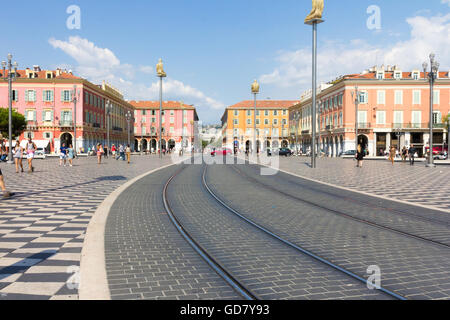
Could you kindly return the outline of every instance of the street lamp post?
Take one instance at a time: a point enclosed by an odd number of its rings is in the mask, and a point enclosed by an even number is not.
[[[295,135],[296,152],[297,156],[298,154],[298,131],[299,127],[300,115],[298,111],[294,114],[294,120],[296,124],[295,127],[296,128]]]
[[[77,154],[77,111],[77,106],[76,108],[77,102],[77,98],[78,100],[77,93],[77,88],[75,84],[73,87],[73,94],[72,98],[74,106],[74,141],[73,145],[75,152],[75,157]]]
[[[429,142],[429,161],[426,167],[435,167],[433,156],[433,114],[434,92],[434,84],[437,78],[439,67],[439,63],[435,59],[435,54],[431,53],[429,57],[430,59],[430,66],[431,70],[428,74],[429,84],[430,82],[430,118],[429,122],[430,130],[429,135],[430,133]],[[422,64],[424,71],[424,78],[427,78],[427,71],[428,65],[426,61]]]
[[[131,112],[129,109],[127,113],[126,112],[127,128],[127,137],[128,145],[130,145],[130,126],[131,116]]]
[[[162,149],[161,151],[162,143],[162,97],[163,91],[162,87],[163,83],[163,78],[168,76],[167,75],[163,69],[163,64],[162,59],[159,59],[159,61],[157,65],[157,75],[160,79],[160,107],[159,136],[159,157],[162,158]]]
[[[251,88],[252,93],[254,96],[254,123],[253,142],[253,150],[255,151],[251,152],[255,155],[257,155],[258,152],[256,142],[256,119],[257,99],[257,94],[259,94],[260,86],[257,81],[258,80],[255,80],[252,85]]]
[[[352,100],[354,97],[355,109],[355,150],[357,150],[358,146],[358,112],[359,102],[360,92],[357,85],[356,87],[355,85],[355,90],[356,91],[352,92]]]
[[[143,153],[143,129],[144,123],[145,123],[143,118],[142,117],[140,122],[141,126],[141,137],[140,150],[141,156]]]
[[[313,35],[312,36],[312,138],[311,167],[316,168],[316,124],[317,119],[316,110],[316,104],[317,82],[317,25],[324,22],[322,19],[322,15],[324,7],[324,0],[319,0],[317,1],[313,1],[313,7],[311,13],[307,16],[305,20],[305,24],[312,26]]]
[[[17,69],[18,65],[17,62],[12,63],[12,54],[8,54],[7,59],[8,57],[8,62],[2,61],[3,75],[6,79],[5,71],[8,66],[8,88],[9,100],[8,129],[9,139],[8,160],[7,164],[14,164],[12,152],[12,102],[13,98],[12,83],[15,79],[17,75]],[[14,74],[12,74],[12,69],[14,66]]]
[[[111,105],[111,101],[109,100],[107,100],[106,103],[106,111],[107,119],[106,117],[107,135],[107,143],[108,153],[110,149],[110,115],[112,107]]]
[[[319,122],[318,137],[319,145],[318,152],[318,156],[321,157],[321,148],[322,150],[321,141],[321,136],[322,122],[322,118],[323,106],[321,101],[319,101],[319,106],[318,110]]]

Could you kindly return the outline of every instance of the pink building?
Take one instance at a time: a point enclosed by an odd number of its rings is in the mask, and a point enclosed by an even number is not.
[[[421,156],[426,152],[429,143],[430,113],[430,88],[428,80],[425,76],[423,71],[415,70],[406,72],[395,66],[373,67],[360,74],[347,75],[320,87],[317,96],[318,107],[317,134],[318,143],[323,151],[332,156],[337,156],[342,152],[355,149],[355,123],[358,122],[358,142],[369,150],[370,155],[377,155],[393,146],[400,150],[413,144],[418,149]],[[441,71],[435,83],[434,91],[433,118],[431,122],[433,126],[433,143],[436,150],[446,149],[448,138],[448,125],[443,121],[450,113],[450,73]],[[307,93],[301,98],[301,102],[290,109],[291,144],[296,145],[305,152],[311,148],[311,134],[312,130],[311,113],[311,93]],[[351,96],[357,86],[359,90],[357,119],[355,111],[355,96]]]
[[[162,132],[162,149],[172,149],[176,151],[183,149],[186,151],[191,150],[194,140],[194,130],[195,124],[198,120],[198,116],[194,105],[186,105],[181,102],[169,101],[163,101]],[[144,150],[152,152],[157,152],[158,148],[160,119],[159,110],[160,105],[159,101],[130,101],[130,104],[135,108],[134,137],[135,135],[134,146],[135,150]]]
[[[27,123],[26,131],[20,137],[20,141],[30,137],[34,140],[38,147],[43,148],[49,153],[57,153],[62,143],[73,144],[74,136],[74,124],[76,120],[77,136],[77,151],[86,151],[98,143],[106,144],[107,132],[107,116],[106,107],[108,100],[111,104],[111,111],[109,115],[110,124],[109,129],[111,144],[126,144],[128,139],[126,113],[133,115],[134,109],[117,90],[106,84],[96,85],[69,72],[60,70],[48,71],[41,70],[37,65],[33,69],[19,70],[13,85],[13,108],[25,116]],[[0,77],[0,107],[8,109],[8,82],[2,73]],[[76,111],[74,107],[74,98],[73,94],[74,86],[76,86],[77,94]],[[132,131],[133,125],[131,116],[130,131],[130,142],[134,139]]]

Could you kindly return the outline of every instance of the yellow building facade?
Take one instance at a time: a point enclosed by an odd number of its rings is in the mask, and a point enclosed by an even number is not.
[[[289,108],[298,103],[298,101],[278,100],[266,100],[264,101],[257,101],[256,110],[256,133],[254,129],[254,101],[243,101],[231,106],[226,109],[222,118],[223,147],[232,149],[236,146],[240,151],[253,150],[253,139],[256,138],[256,144],[258,151],[263,151],[269,148],[289,147]]]

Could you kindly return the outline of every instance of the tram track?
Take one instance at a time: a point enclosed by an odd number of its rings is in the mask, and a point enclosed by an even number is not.
[[[273,232],[250,219],[230,206],[222,199],[215,193],[212,190],[208,184],[206,179],[208,166],[205,166],[202,177],[202,181],[203,185],[210,195],[223,207],[244,221],[270,237],[273,238],[287,246],[294,249],[298,252],[311,258],[333,269],[338,271],[343,274],[356,280],[367,285],[367,280],[364,278],[344,268],[339,266],[328,260],[304,248],[285,239]],[[399,300],[407,300],[405,297],[393,291],[380,286],[380,287],[376,289],[389,296]]]
[[[450,249],[450,245],[442,242],[427,238],[404,231],[400,230],[368,220],[356,217],[350,214],[318,204],[312,201],[307,200],[280,190],[275,188],[256,179],[250,176],[246,173],[232,165],[231,168],[235,171],[242,177],[243,177],[249,181],[256,183],[266,189],[276,193],[301,202],[330,212],[336,215],[367,225],[402,235],[411,238],[422,241],[448,249]],[[303,187],[310,190],[314,192],[321,192],[328,195],[331,193],[302,186]],[[429,219],[436,223],[438,222],[432,219]],[[398,210],[389,210],[395,212]],[[421,217],[413,216],[420,219]],[[356,202],[356,201],[352,199],[352,202]],[[363,205],[367,203],[362,202]]]
[[[182,168],[173,174],[165,184],[162,193],[163,203],[166,211],[171,221],[182,236],[191,246],[207,263],[214,271],[240,295],[247,300],[262,300],[257,295],[253,293],[240,281],[231,273],[226,270],[220,262],[209,254],[207,250],[198,243],[195,239],[184,227],[171,208],[168,198],[168,188],[170,184],[187,166],[183,166]]]

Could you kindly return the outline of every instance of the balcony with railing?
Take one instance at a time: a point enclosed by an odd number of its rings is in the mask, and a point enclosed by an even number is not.
[[[34,120],[29,120],[31,121],[27,121],[27,131],[37,131],[38,129],[38,122]]]
[[[363,129],[361,130],[367,129],[371,129],[372,127],[371,123],[358,123],[358,129]]]
[[[74,124],[72,120],[60,120],[59,122],[59,126],[62,127],[73,127],[73,123]]]

